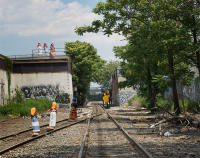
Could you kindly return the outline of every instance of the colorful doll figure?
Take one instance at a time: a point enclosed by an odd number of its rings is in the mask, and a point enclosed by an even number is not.
[[[44,43],[43,47],[45,55],[46,56],[50,55],[48,53],[48,47],[46,43]]]
[[[50,46],[50,54],[51,56],[55,56],[56,55],[55,48],[53,42],[52,42]]]
[[[107,105],[107,109],[109,105],[109,100],[110,96],[109,91],[107,90],[103,97],[103,99],[104,103]]]
[[[72,103],[75,108],[77,108],[78,104],[77,103],[77,98],[74,96],[72,99]]]
[[[42,46],[39,42],[37,46],[38,50],[38,55],[41,56],[42,56]]]
[[[70,119],[75,120],[77,117],[77,110],[75,106],[76,105],[72,103],[71,106],[71,108],[69,116]]]
[[[38,114],[36,112],[36,108],[34,107],[35,108],[31,108],[31,116],[32,124],[33,132],[33,136],[35,136],[39,135],[40,129],[39,123],[38,120]]]
[[[52,106],[48,111],[51,111],[50,115],[50,119],[49,126],[48,128],[52,130],[55,129],[56,123],[56,119],[57,105],[55,101],[54,103],[53,101]]]

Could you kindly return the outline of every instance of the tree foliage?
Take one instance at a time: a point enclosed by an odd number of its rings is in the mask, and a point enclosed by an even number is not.
[[[66,54],[70,55],[72,60],[72,69],[73,73],[72,77],[73,83],[73,87],[76,87],[77,89],[77,94],[81,105],[83,105],[86,99],[86,94],[87,94],[89,90],[90,82],[98,82],[99,78],[99,76],[98,74],[105,62],[105,61],[100,58],[97,54],[97,50],[90,44],[85,42],[75,41],[77,42],[66,42],[65,45],[65,50]]]
[[[112,73],[114,73],[115,72],[118,67],[119,69],[120,64],[119,61],[110,61],[106,63],[105,63],[101,70],[101,74],[99,74],[99,77],[100,79],[98,83],[99,84],[101,85],[101,89],[103,90],[107,90],[112,88],[111,85],[111,77]]]
[[[75,29],[76,33],[82,35],[86,32],[97,32],[101,31],[108,36],[114,33],[122,34],[128,40],[128,45],[121,47],[115,47],[114,50],[117,56],[123,60],[121,63],[123,76],[127,78],[127,81],[122,84],[125,86],[139,86],[140,90],[145,92],[149,99],[152,108],[155,104],[156,95],[164,90],[169,86],[172,86],[174,106],[176,114],[180,113],[176,83],[177,81],[181,81],[184,84],[189,84],[193,77],[193,74],[190,70],[191,66],[197,66],[200,73],[200,53],[198,47],[198,41],[200,30],[200,0],[145,0],[108,0],[105,2],[99,2],[93,10],[94,13],[102,16],[102,19],[93,21],[90,26],[79,27]]]

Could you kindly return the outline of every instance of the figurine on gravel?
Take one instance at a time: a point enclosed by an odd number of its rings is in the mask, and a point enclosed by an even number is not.
[[[56,102],[54,102],[53,101],[52,106],[48,111],[52,111],[50,113],[50,120],[48,129],[54,130],[56,125],[56,120],[57,106]]]
[[[106,107],[109,108],[109,101],[110,95],[109,90],[107,90],[103,97],[103,99],[104,103],[108,106]]]
[[[72,103],[71,106],[69,117],[69,119],[75,120],[77,117],[77,110],[76,106],[77,104]]]
[[[31,108],[31,118],[32,122],[33,134],[31,135],[35,136],[39,135],[40,129],[39,122],[38,121],[38,117],[39,117],[37,113],[36,112],[36,108],[34,107],[35,108]]]

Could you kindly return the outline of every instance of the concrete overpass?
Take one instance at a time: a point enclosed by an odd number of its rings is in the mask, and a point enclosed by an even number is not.
[[[71,60],[69,56],[63,55],[57,56],[39,56],[19,57],[15,56],[12,60],[13,60],[13,69],[11,73],[11,84],[10,88],[13,93],[10,95],[14,95],[15,88],[22,90],[26,98],[43,97],[53,97],[58,94],[63,93],[68,93],[72,97],[73,93],[72,80]],[[2,105],[8,98],[8,84],[6,71],[5,64],[5,56],[0,55],[0,75],[1,73],[0,82],[1,85],[0,90],[0,104]]]

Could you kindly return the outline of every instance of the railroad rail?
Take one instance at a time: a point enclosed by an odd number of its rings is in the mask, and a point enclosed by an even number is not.
[[[88,118],[84,118],[80,120],[76,120],[75,122],[68,121],[71,119],[66,119],[59,121],[56,122],[61,124],[57,125],[59,124],[55,125],[57,126],[55,130],[50,130],[50,131],[45,128],[48,124],[42,126],[43,128],[41,131],[39,136],[32,137],[31,134],[32,129],[28,129],[15,134],[10,135],[8,136],[2,137],[1,141],[4,141],[9,138],[12,142],[13,139],[10,139],[10,137],[16,137],[17,139],[15,142],[17,142],[13,145],[5,145],[4,143],[5,148],[4,149],[0,151],[0,155],[1,155],[9,151],[19,147],[23,145],[33,141],[40,138],[45,137],[45,136],[58,131],[69,127],[83,122],[87,120],[88,120]],[[19,136],[20,134],[24,134],[26,135],[22,138],[27,138],[27,139],[23,141],[18,143],[17,140],[18,142],[18,138],[15,136]],[[103,114],[101,112],[100,114],[93,116],[92,117],[92,118]],[[10,142],[9,139],[8,142]]]
[[[57,128],[54,130],[50,131],[46,130],[46,131],[44,130],[40,132],[42,133],[38,136],[34,137],[31,136],[31,134],[30,132],[28,137],[27,135],[27,140],[23,141],[19,143],[17,143],[13,145],[9,146],[4,149],[0,151],[0,155],[16,148],[28,143],[40,138],[44,137],[45,136],[55,132],[61,130],[65,128],[67,128],[73,125],[83,122],[87,120],[87,118],[85,118],[78,121],[74,122],[73,122],[63,126],[61,124],[61,127]]]
[[[102,105],[100,106],[103,108],[107,115],[109,119],[111,119],[118,128],[129,141],[132,145],[132,146],[137,148],[146,158],[153,158],[151,154],[145,149],[142,147],[142,145],[135,141],[128,133],[114,118],[108,113]]]
[[[5,136],[1,137],[0,136],[0,140],[4,140],[4,139],[17,136],[26,132],[32,131],[32,128],[28,128],[30,129],[23,130],[19,132]],[[56,122],[57,123],[63,122],[68,120],[70,119],[64,119]],[[46,127],[50,124],[43,124],[45,125],[41,125],[40,128],[45,127]]]
[[[79,158],[85,157],[83,156],[84,152],[86,139],[88,137],[88,133],[91,117],[90,119],[89,117],[88,122],[85,134],[82,141],[81,146],[78,157]]]
[[[138,150],[137,151],[143,155],[143,157],[148,158],[153,158],[152,155],[143,148],[142,145],[141,145],[133,139],[123,127],[108,113],[102,105],[99,105],[107,115],[108,119],[109,119],[113,122],[126,138],[128,140],[132,147],[133,147]],[[78,157],[78,158],[82,158],[85,157],[87,151],[86,147],[87,148],[85,144],[86,144],[86,140],[87,140],[86,138],[90,136],[88,136],[89,134],[88,135],[89,131],[89,125],[91,121],[89,119],[85,134],[83,138],[80,150]]]

